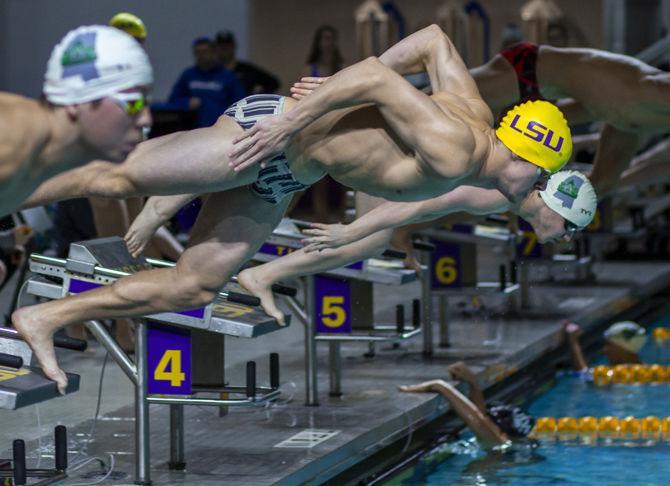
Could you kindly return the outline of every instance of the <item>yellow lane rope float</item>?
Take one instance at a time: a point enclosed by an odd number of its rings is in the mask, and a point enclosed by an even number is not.
[[[625,365],[607,366],[603,365],[597,366],[592,370],[592,375],[594,384],[600,386],[615,384],[634,384],[657,383],[665,383],[670,382],[670,366],[655,364],[648,365],[642,364],[636,364],[632,365]]]
[[[658,327],[653,329],[652,334],[654,341],[658,344],[664,343],[670,341],[670,328],[664,327]]]
[[[581,417],[540,417],[536,419],[536,423],[532,435],[538,438],[551,438],[555,437],[566,440],[580,438],[599,439],[644,439],[656,441],[670,441],[670,417],[661,418],[654,416],[638,418],[631,416],[620,418],[612,416],[597,417],[591,416]]]

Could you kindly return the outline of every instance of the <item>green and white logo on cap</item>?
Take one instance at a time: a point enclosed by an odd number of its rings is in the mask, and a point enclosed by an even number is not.
[[[587,226],[593,218],[597,204],[597,198],[593,187],[587,177],[578,171],[570,170],[564,170],[552,175],[548,181],[546,189],[540,192],[540,196],[547,206],[570,222],[581,228]]]
[[[94,62],[97,58],[96,52],[94,46],[80,41],[72,45],[64,52],[60,63],[64,66],[68,66],[90,62]]]
[[[574,179],[566,179],[559,184],[557,191],[573,199],[577,198],[582,184],[580,182],[578,185]]]

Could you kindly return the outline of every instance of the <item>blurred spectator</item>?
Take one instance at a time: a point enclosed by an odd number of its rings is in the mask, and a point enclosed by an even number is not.
[[[308,76],[316,76],[325,77],[333,75],[343,67],[343,59],[339,50],[338,43],[338,34],[335,28],[329,25],[322,25],[316,30],[307,62],[303,75]]]
[[[236,41],[232,32],[228,31],[222,31],[216,35],[215,50],[218,61],[227,69],[235,73],[247,95],[262,93],[275,93],[281,85],[275,76],[253,64],[247,62],[241,61],[236,58]]]
[[[343,67],[343,59],[338,46],[338,34],[335,28],[329,25],[322,25],[316,31],[313,38],[312,44],[303,73],[304,76],[327,77],[333,75]],[[321,222],[332,222],[339,221],[343,218],[345,197],[346,190],[329,176],[326,176],[311,187],[307,192],[311,199],[312,215],[315,220]]]
[[[193,43],[193,53],[195,65],[183,71],[175,85],[169,98],[169,104],[175,107],[186,110],[197,110],[198,116],[196,125],[200,127],[212,126],[224,112],[228,106],[245,96],[243,88],[235,75],[219,64],[216,58],[212,41],[208,38],[197,38]]]

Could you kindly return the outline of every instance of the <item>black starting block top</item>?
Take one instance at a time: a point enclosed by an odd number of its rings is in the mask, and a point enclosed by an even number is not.
[[[29,293],[52,299],[60,298],[111,283],[117,279],[135,272],[160,266],[166,267],[175,265],[170,263],[131,257],[123,240],[117,237],[91,240],[72,244],[67,260],[33,254],[30,258],[30,270],[41,275],[63,279],[61,284],[38,277],[32,277],[27,288]],[[230,282],[214,303],[202,308],[176,312],[166,312],[145,317],[155,321],[230,335],[251,338],[283,328],[274,319],[268,316],[258,307],[243,303],[256,298],[241,294],[239,286]],[[230,297],[236,295],[236,300]],[[291,320],[287,317],[287,323]]]
[[[39,403],[61,396],[57,389],[56,383],[45,377],[40,369],[35,367],[25,367],[18,369],[0,367],[0,408],[12,410]],[[68,380],[66,394],[74,393],[79,390],[80,376],[75,374],[66,373]]]

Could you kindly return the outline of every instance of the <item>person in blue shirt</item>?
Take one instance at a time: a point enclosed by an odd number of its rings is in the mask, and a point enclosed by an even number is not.
[[[187,110],[197,110],[197,127],[205,127],[213,125],[229,106],[245,96],[245,92],[235,74],[218,63],[212,41],[208,37],[197,38],[193,43],[193,53],[195,65],[183,71],[173,88],[169,98],[169,104],[177,108]]]

